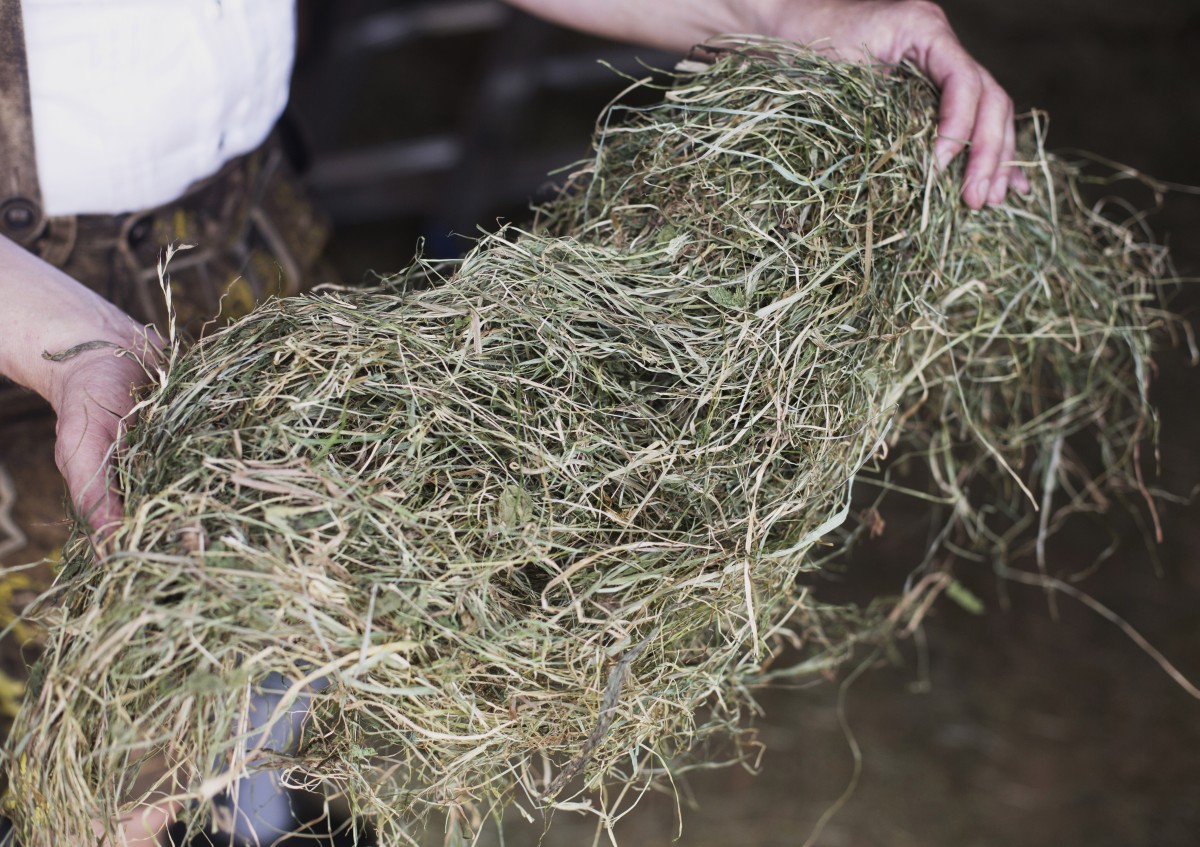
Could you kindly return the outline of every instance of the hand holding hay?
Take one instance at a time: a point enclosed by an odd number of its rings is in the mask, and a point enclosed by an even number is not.
[[[823,607],[794,584],[821,542],[844,545],[850,483],[883,445],[924,456],[951,511],[949,528],[987,548],[1035,518],[1043,532],[1053,528],[1050,490],[1064,489],[1069,511],[1099,498],[1065,441],[1086,428],[1101,447],[1109,490],[1136,487],[1132,445],[1149,429],[1145,379],[1163,255],[1080,205],[1071,168],[1034,148],[1031,196],[983,215],[963,208],[953,179],[932,170],[934,90],[920,77],[828,62],[778,42],[748,42],[675,79],[658,106],[611,109],[597,134],[596,156],[540,214],[534,228],[485,235],[449,278],[420,261],[384,289],[273,302],[179,358],[133,431],[120,470],[127,517],[101,562],[82,543],[68,552],[50,647],[7,754],[18,826],[81,841],[89,818],[111,819],[134,800],[129,785],[144,759],[164,755],[171,771],[159,790],[205,801],[248,768],[286,768],[289,779],[342,795],[395,843],[411,818],[435,807],[494,810],[521,798],[561,800],[576,788],[559,776],[579,772],[607,808],[716,734],[737,733],[764,665],[788,642],[808,670],[837,666],[857,642],[887,630],[886,608]],[[256,682],[274,673],[292,682],[287,697],[310,699],[310,716],[294,750],[272,750],[236,734]]]

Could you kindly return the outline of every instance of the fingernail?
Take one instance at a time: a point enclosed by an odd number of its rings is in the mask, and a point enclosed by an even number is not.
[[[979,206],[981,207],[986,204],[989,196],[990,184],[990,180],[986,178],[983,178],[976,183],[976,195],[979,199]]]

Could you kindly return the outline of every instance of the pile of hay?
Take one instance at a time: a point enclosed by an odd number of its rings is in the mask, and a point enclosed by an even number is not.
[[[611,108],[596,135],[595,155],[531,227],[485,235],[453,272],[419,262],[378,291],[338,291],[272,303],[178,357],[140,415],[118,464],[127,517],[102,557],[82,541],[69,549],[46,654],[8,748],[11,812],[29,839],[51,830],[59,843],[86,843],[92,819],[109,820],[150,796],[206,801],[248,769],[286,768],[289,780],[336,794],[398,844],[412,819],[435,807],[486,814],[511,802],[563,804],[589,790],[604,810],[716,734],[738,733],[762,669],[787,646],[804,671],[837,666],[858,642],[887,632],[891,607],[823,607],[796,586],[797,574],[851,541],[850,482],[886,450],[925,457],[932,498],[952,505],[940,539],[1005,553],[1031,520],[1043,538],[1064,514],[1137,489],[1136,444],[1153,429],[1146,380],[1164,253],[1080,203],[1072,166],[1025,146],[1031,195],[976,214],[959,203],[959,175],[930,169],[937,92],[917,74],[838,64],[785,44],[751,41],[677,73],[656,106]],[[310,708],[301,736],[273,749],[244,720],[256,684],[273,673],[288,681],[275,717]],[[1103,461],[1100,479],[1072,452],[1072,437],[1083,430]]]

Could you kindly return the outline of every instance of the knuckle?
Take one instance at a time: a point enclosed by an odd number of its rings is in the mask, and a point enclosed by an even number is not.
[[[986,101],[988,107],[994,111],[1006,115],[1012,112],[1012,103],[1007,93],[994,81],[986,80],[981,83],[983,87],[981,99]]]
[[[944,10],[940,5],[932,0],[901,0],[907,14],[926,18],[948,26],[948,20]]]

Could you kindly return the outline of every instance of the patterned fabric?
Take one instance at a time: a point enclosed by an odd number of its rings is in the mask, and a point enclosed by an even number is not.
[[[194,248],[177,254],[170,267],[171,294],[179,325],[195,339],[208,327],[239,317],[268,297],[294,295],[313,283],[327,280],[330,273],[319,261],[329,230],[288,168],[279,145],[272,141],[260,150],[225,166],[218,174],[195,187],[179,201],[148,212],[116,216],[84,216],[51,219],[45,235],[30,246],[33,251],[143,322],[162,324],[166,309],[156,270],[165,244],[191,244]]]
[[[165,324],[165,301],[156,270],[166,244],[190,244],[194,247],[176,254],[169,269],[172,302],[179,330],[193,338],[240,316],[269,297],[293,295],[322,282],[337,282],[333,270],[321,259],[330,228],[286,162],[281,147],[273,138],[261,149],[226,165],[218,174],[196,186],[177,202],[148,212],[114,216],[94,215],[49,219],[29,249],[145,323]],[[0,418],[28,411],[28,391],[11,386],[0,387]]]
[[[17,524],[13,516],[13,506],[15,502],[15,491],[11,477],[4,465],[0,463],[0,562],[2,562],[7,554],[14,552],[25,546],[26,540],[25,534]]]

